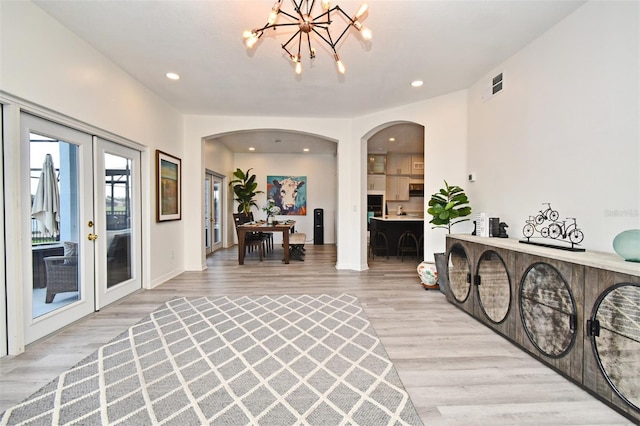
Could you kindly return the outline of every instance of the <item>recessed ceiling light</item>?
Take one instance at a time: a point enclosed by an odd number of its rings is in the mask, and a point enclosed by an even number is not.
[[[255,151],[255,147],[249,147],[249,151]]]
[[[390,137],[389,140],[390,142],[394,142],[396,139],[394,137]]]
[[[412,87],[420,87],[424,84],[422,80],[416,80],[411,83]]]
[[[304,148],[303,151],[305,152],[309,152],[309,148]]]
[[[166,77],[172,80],[179,80],[180,78],[181,77],[177,74],[172,72],[168,72],[167,74],[166,72]]]

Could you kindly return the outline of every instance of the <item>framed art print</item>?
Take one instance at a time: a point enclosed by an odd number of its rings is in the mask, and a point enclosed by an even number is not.
[[[307,176],[280,176],[267,176],[267,198],[274,200],[275,205],[279,207],[282,215],[307,215]]]
[[[156,207],[156,218],[157,222],[174,220],[181,220],[181,160],[178,158],[158,150],[156,152],[156,184],[157,188]]]

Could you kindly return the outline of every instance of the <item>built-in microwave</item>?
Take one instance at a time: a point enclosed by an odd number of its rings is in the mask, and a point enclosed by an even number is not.
[[[424,197],[424,184],[422,183],[410,183],[409,186],[409,196],[412,197]]]

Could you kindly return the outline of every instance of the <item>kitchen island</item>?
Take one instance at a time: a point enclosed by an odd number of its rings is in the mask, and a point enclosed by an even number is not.
[[[419,241],[423,234],[424,230],[424,218],[413,215],[387,215],[379,217],[370,217],[370,224],[371,238],[373,238],[376,232],[384,232],[388,241],[389,256],[397,256],[398,252],[398,245],[399,239],[403,232],[408,231],[413,233]],[[376,251],[375,256],[380,255]]]

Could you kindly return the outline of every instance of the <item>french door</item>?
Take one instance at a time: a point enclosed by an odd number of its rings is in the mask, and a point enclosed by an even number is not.
[[[94,225],[96,233],[100,238],[95,239],[97,251],[95,258],[96,264],[96,310],[103,307],[141,288],[141,224],[140,155],[139,151],[95,137],[94,161],[95,197],[94,215],[98,219]]]
[[[213,222],[213,252],[221,248],[222,248],[223,230],[222,224],[223,200],[223,180],[218,176],[213,176],[213,193],[212,200]]]
[[[25,113],[21,113],[21,157],[30,176],[22,180],[21,207],[24,226],[22,250],[24,254],[23,275],[26,279],[23,287],[25,343],[29,343],[97,310],[141,287],[140,249],[141,245],[140,182],[140,152]]]
[[[213,175],[206,173],[204,189],[205,191],[204,195],[205,205],[204,219],[205,243],[205,251],[206,255],[212,254],[213,249],[213,245],[212,230],[213,226],[212,199]]]
[[[223,182],[222,177],[208,171],[205,176],[205,192],[204,196],[205,200],[205,244],[206,254],[209,254],[221,248],[222,248],[222,229],[223,193],[222,189]]]

